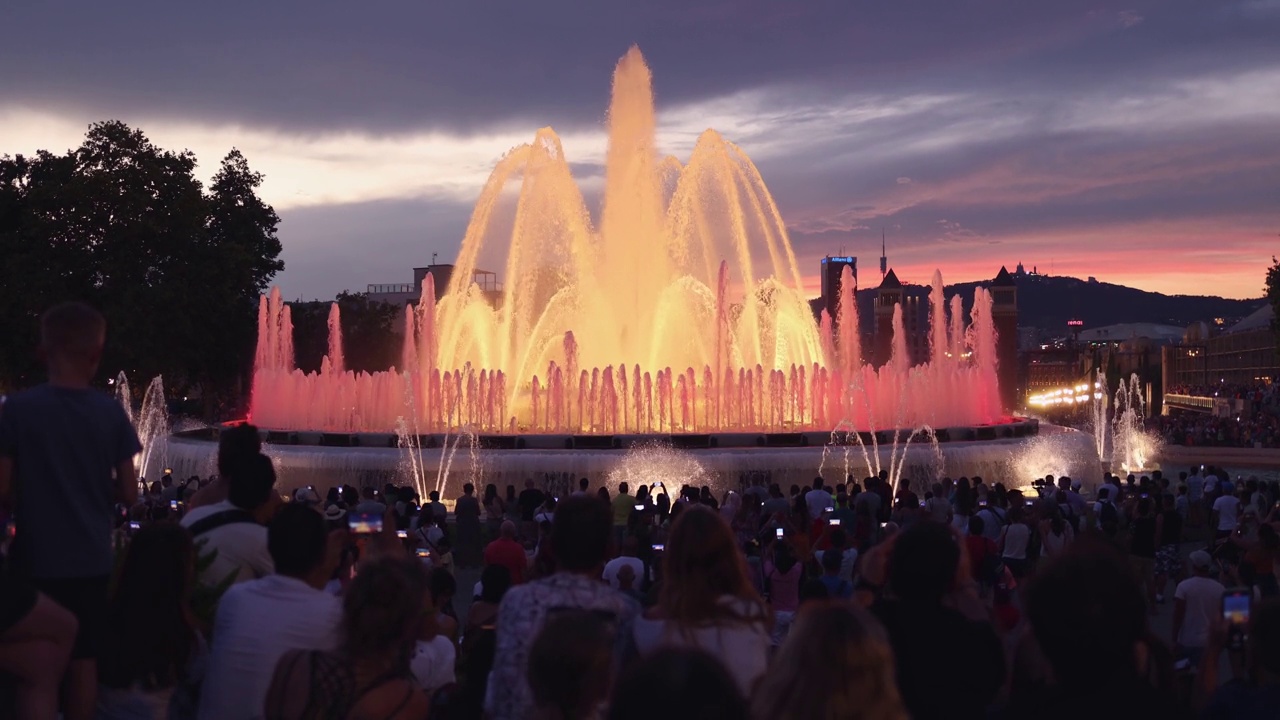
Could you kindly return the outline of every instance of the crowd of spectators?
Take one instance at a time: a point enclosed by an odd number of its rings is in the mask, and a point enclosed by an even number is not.
[[[1175,386],[1168,391],[1173,394],[1241,401],[1243,406],[1229,408],[1227,414],[1198,412],[1186,410],[1175,410],[1171,415],[1150,419],[1151,429],[1159,433],[1165,443],[1174,445],[1255,448],[1280,448],[1280,396],[1274,383],[1251,385]]]
[[[51,383],[15,396],[0,409],[0,507],[10,515],[0,587],[0,670],[13,690],[0,709],[24,718],[646,718],[994,718],[1273,717],[1280,704],[1280,612],[1275,575],[1279,487],[1196,468],[1179,477],[1112,478],[1089,495],[1069,478],[1044,478],[1029,494],[975,477],[942,480],[919,493],[879,476],[785,488],[757,477],[730,491],[651,484],[610,487],[525,482],[523,489],[463,486],[450,511],[435,492],[422,500],[407,488],[300,487],[284,498],[252,426],[228,429],[220,439],[216,482],[164,482],[140,494],[131,461],[139,443],[118,405],[88,387],[101,350],[102,318],[81,305],[47,315],[43,335]],[[1243,587],[1254,600],[1247,625],[1230,626],[1220,609],[1227,586]],[[1172,644],[1157,637],[1149,621],[1172,583],[1175,631]],[[1210,539],[1187,555],[1190,530],[1211,530]],[[1223,655],[1230,657],[1234,677],[1224,682],[1217,673]],[[459,588],[459,578],[474,567],[480,582]]]

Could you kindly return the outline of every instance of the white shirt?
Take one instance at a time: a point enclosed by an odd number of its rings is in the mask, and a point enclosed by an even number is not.
[[[1206,646],[1211,623],[1221,614],[1221,603],[1225,588],[1220,582],[1211,578],[1194,576],[1180,582],[1175,588],[1174,598],[1185,602],[1185,610],[1184,621],[1178,637],[1174,639],[1178,645],[1191,648],[1202,648]]]
[[[1223,495],[1214,501],[1212,509],[1219,513],[1218,525],[1217,529],[1220,531],[1232,531],[1237,527],[1238,521],[1239,501],[1236,497],[1229,495]]]
[[[231,587],[220,600],[215,619],[208,672],[201,692],[198,716],[199,720],[218,720],[262,717],[266,695],[278,661],[287,651],[295,649],[332,651],[338,645],[342,608],[340,600],[295,578],[273,575]]]
[[[274,566],[267,547],[267,527],[253,522],[239,522],[224,525],[209,531],[195,538],[199,554],[204,555],[216,549],[218,555],[200,577],[201,582],[210,585],[217,585],[230,574],[236,573],[236,584],[272,575]],[[207,517],[224,511],[240,509],[229,501],[196,508],[182,518],[180,525],[188,528]]]
[[[834,503],[832,495],[824,489],[815,489],[806,494],[805,499],[809,514],[811,519],[816,519],[829,508],[833,507]]]
[[[429,641],[418,641],[410,666],[411,671],[421,687],[430,695],[440,688],[456,681],[455,667],[456,649],[448,637],[438,635]]]
[[[951,506],[949,502],[945,497],[935,496],[925,501],[925,508],[929,515],[935,522],[946,523],[951,513]]]
[[[848,548],[843,551],[841,565],[838,576],[842,580],[852,582],[853,574],[856,564],[858,553],[857,548]]]
[[[634,557],[620,556],[609,561],[605,564],[602,574],[602,579],[608,583],[614,590],[619,590],[618,573],[623,566],[630,566],[634,572],[634,581],[631,589],[638,590],[644,577],[644,569],[643,562],[639,559]]]
[[[1031,531],[1026,524],[1018,522],[1005,527],[1002,533],[1004,544],[1002,557],[1021,560],[1026,559],[1026,554]]]
[[[663,647],[679,647],[700,649],[719,659],[734,679],[744,696],[750,696],[757,682],[766,673],[771,641],[769,631],[763,623],[724,622],[695,629],[685,634],[669,621],[637,617],[633,634],[639,654],[647,655]],[[734,605],[744,614],[767,613],[763,608],[752,608],[744,601],[727,597],[725,601]]]

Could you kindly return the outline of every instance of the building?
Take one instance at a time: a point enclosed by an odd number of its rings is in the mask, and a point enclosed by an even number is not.
[[[1198,323],[1188,330],[1182,342],[1165,346],[1162,350],[1163,386],[1166,404],[1175,408],[1190,409],[1203,409],[1214,388],[1234,386],[1251,386],[1274,383],[1280,378],[1280,353],[1277,336],[1270,326],[1275,313],[1269,304],[1264,304],[1256,311],[1220,334],[1210,336],[1204,323]]]
[[[821,261],[821,294],[822,308],[827,310],[834,323],[838,318],[838,309],[841,279],[844,267],[849,267],[852,271],[855,293],[857,288],[857,258],[852,256],[844,256],[840,257],[826,256]]]
[[[396,284],[371,284],[367,286],[366,296],[371,300],[401,306],[417,302],[420,298],[422,285],[429,273],[432,277],[437,302],[448,292],[455,266],[451,264],[432,264],[425,267],[414,267],[413,272],[413,282]],[[497,304],[501,302],[502,286],[494,272],[477,269],[473,272],[472,281],[479,286],[492,303]]]
[[[989,290],[992,297],[992,312],[997,338],[997,348],[998,374],[1002,407],[1010,411],[1017,406],[1023,390],[1019,387],[1018,354],[1018,339],[1017,284],[1003,265],[990,285]]]

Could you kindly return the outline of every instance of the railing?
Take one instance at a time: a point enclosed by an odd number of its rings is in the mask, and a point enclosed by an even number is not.
[[[367,287],[367,293],[372,294],[403,293],[410,293],[414,292],[414,287],[412,283],[400,283],[396,284],[369,284]]]
[[[1214,407],[1215,401],[1214,397],[1201,396],[1178,394],[1170,394],[1164,396],[1163,400],[1164,404],[1189,409],[1212,411]]]

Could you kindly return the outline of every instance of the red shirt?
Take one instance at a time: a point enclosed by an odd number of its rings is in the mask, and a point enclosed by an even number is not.
[[[506,538],[500,538],[493,541],[485,548],[483,556],[484,563],[506,567],[510,571],[512,586],[524,582],[528,561],[523,546],[517,541]]]

